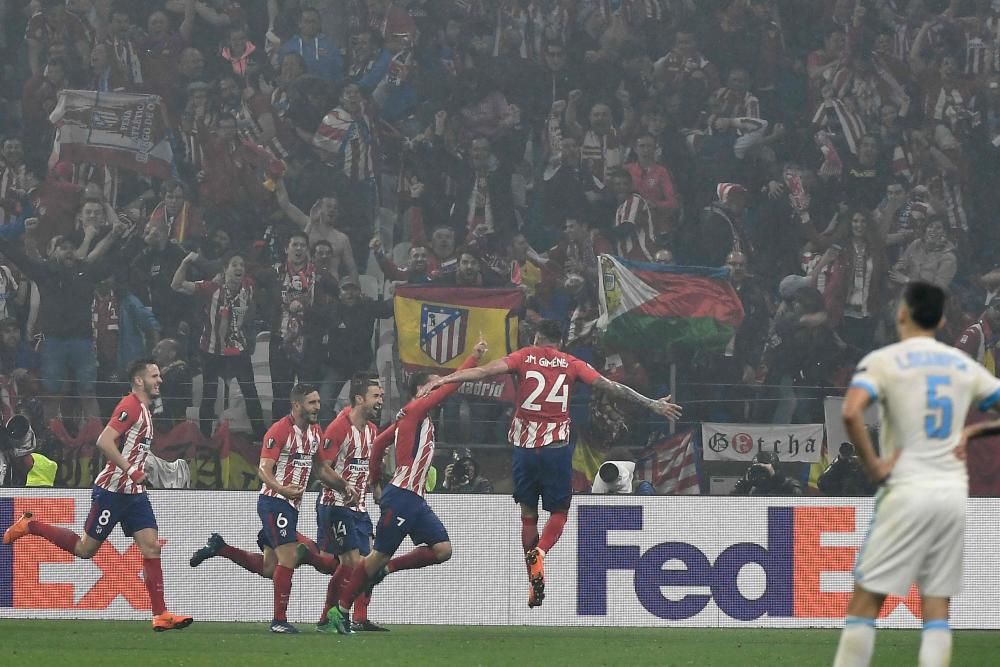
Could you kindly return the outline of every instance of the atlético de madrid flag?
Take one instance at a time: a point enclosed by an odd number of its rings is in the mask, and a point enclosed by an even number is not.
[[[669,348],[675,345],[683,345],[693,349],[721,351],[729,344],[744,316],[741,300],[727,279],[726,269],[701,267],[682,267],[631,261],[607,255],[600,255],[599,329],[605,332],[605,341],[614,348],[644,350]]]
[[[59,93],[57,106],[50,115],[50,120],[57,129],[55,142],[50,163],[65,160],[98,164],[133,171],[152,177],[164,179],[171,177],[173,172],[173,153],[168,139],[165,111],[160,97],[155,95],[75,90],[64,90]]]
[[[472,352],[482,333],[487,341],[489,352],[482,363],[502,358],[516,349],[519,320],[517,314],[523,303],[523,292],[516,288],[490,288],[414,285],[399,285],[395,289],[394,310],[400,361],[405,374],[423,370],[444,375],[459,367]],[[463,393],[497,400],[510,398],[510,382],[505,376],[459,389]]]

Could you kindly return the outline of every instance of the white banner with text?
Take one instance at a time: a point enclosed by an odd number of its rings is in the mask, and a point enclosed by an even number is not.
[[[750,424],[703,423],[702,430],[703,459],[707,461],[750,461],[758,452],[765,451],[776,453],[780,461],[784,463],[796,462],[815,463],[820,460],[823,438],[823,424],[770,425]]]

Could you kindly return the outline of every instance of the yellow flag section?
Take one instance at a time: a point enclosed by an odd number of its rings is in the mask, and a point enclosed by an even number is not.
[[[523,305],[523,292],[517,288],[491,288],[415,285],[403,285],[396,288],[394,300],[395,319],[400,360],[405,374],[423,370],[445,375],[458,367],[471,354],[481,335],[487,341],[489,351],[482,364],[502,358],[517,348],[518,314]],[[504,377],[463,385],[459,393],[495,400],[506,400],[512,397],[509,377]]]

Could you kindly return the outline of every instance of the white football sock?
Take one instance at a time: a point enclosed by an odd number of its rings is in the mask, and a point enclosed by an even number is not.
[[[952,648],[952,634],[947,620],[934,620],[925,622],[920,646],[918,662],[919,667],[947,667],[950,663]]]
[[[874,619],[855,616],[848,616],[840,638],[834,663],[834,667],[868,667],[874,650],[875,638],[875,624]]]

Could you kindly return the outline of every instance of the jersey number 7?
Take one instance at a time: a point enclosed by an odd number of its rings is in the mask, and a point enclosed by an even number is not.
[[[525,399],[521,405],[522,410],[537,412],[542,410],[542,406],[534,401],[546,390],[546,378],[542,373],[535,371],[527,371],[524,378],[534,380],[538,383],[535,388]],[[548,403],[553,403],[561,406],[561,411],[565,413],[568,409],[569,391],[569,385],[565,383],[566,378],[565,374],[559,374],[556,378],[544,401]]]

